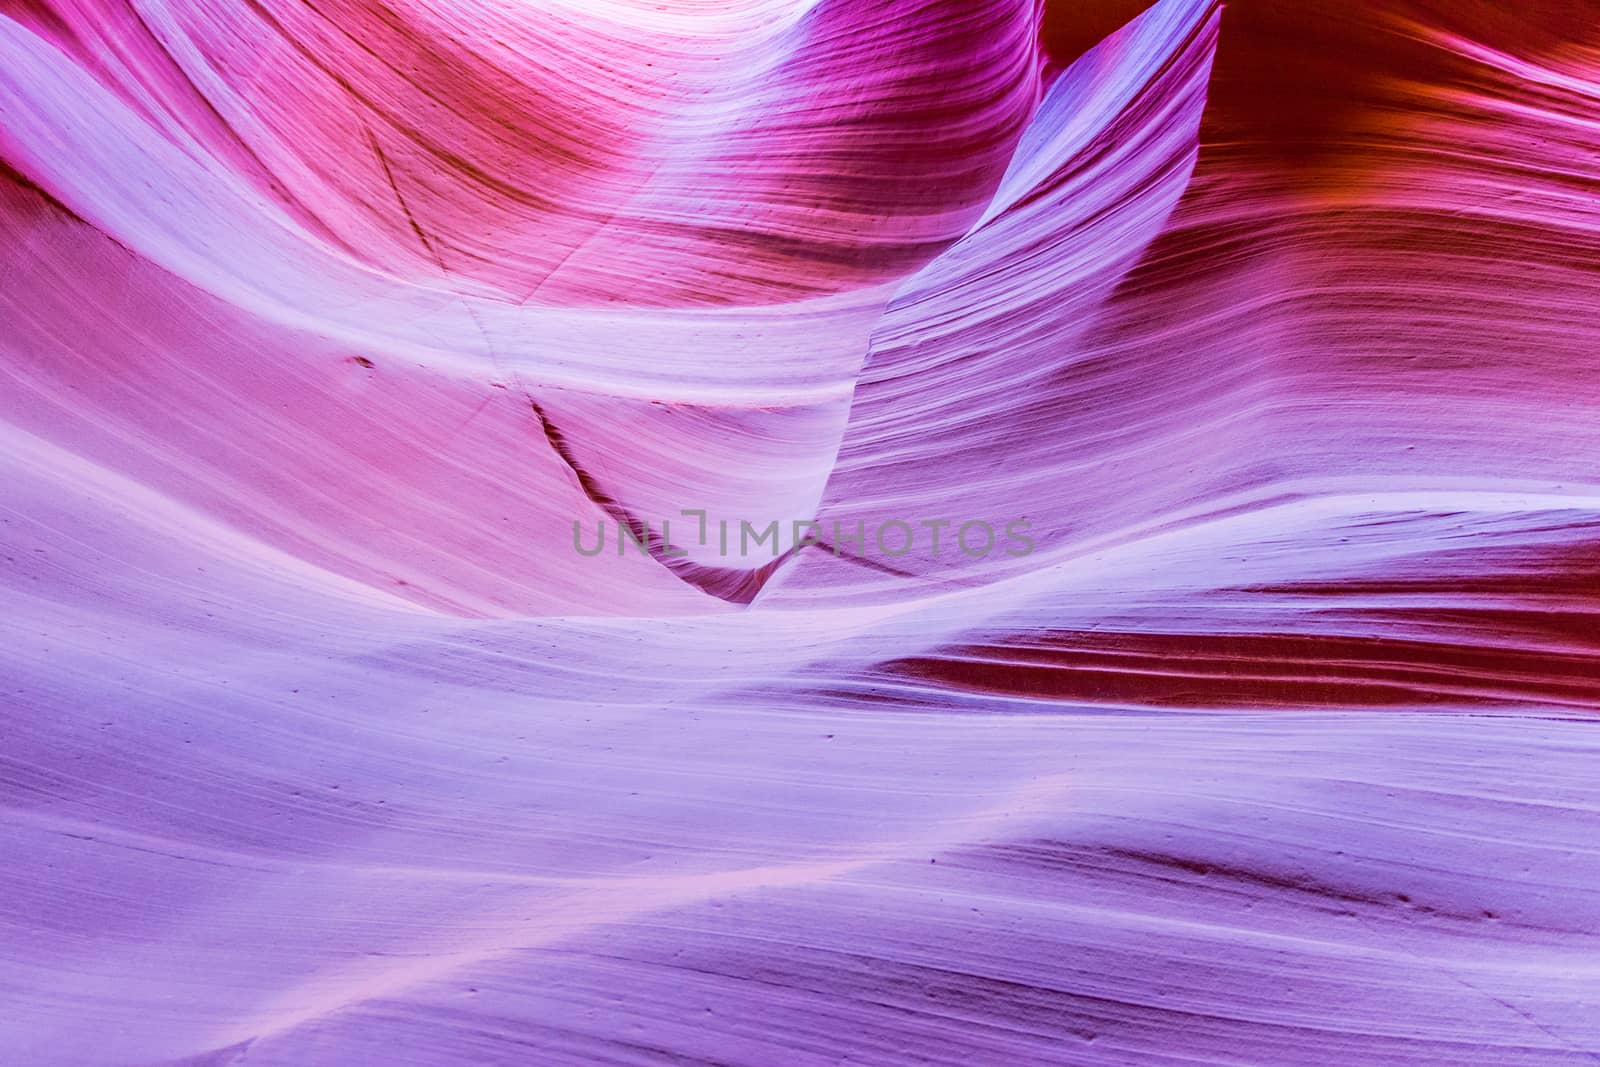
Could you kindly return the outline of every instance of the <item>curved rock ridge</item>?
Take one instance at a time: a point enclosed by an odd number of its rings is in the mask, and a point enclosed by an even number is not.
[[[1357,0],[1336,6],[1244,0],[10,0],[0,7],[0,1064],[53,1067],[1063,1064],[1550,1066],[1600,1061],[1600,9],[1590,0]]]

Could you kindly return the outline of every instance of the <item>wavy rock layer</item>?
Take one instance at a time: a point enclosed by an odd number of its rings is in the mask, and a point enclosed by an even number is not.
[[[37,1065],[1268,1064],[1549,1065],[1600,1061],[1600,563],[1600,52],[1592,3],[1281,3],[765,0],[372,2],[15,0],[0,6],[0,707],[0,1062]],[[968,552],[976,520],[999,539]]]

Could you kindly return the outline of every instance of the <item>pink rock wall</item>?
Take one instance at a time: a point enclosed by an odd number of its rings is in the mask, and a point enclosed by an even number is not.
[[[25,1067],[587,1065],[1556,1065],[1600,1062],[1600,8],[1592,0],[1312,2],[933,0],[0,0],[0,1064]]]

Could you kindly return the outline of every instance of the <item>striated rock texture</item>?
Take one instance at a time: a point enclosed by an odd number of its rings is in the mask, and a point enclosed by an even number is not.
[[[1594,0],[1234,0],[105,0],[0,0],[0,1064],[30,1067],[588,1065],[1558,1065],[1600,1063],[1600,7]]]

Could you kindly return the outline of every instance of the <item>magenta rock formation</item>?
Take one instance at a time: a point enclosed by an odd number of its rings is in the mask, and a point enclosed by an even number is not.
[[[1596,0],[1159,0],[2,0],[0,44],[0,1067],[1179,1065],[1537,1067],[1600,1063],[1600,9]]]

